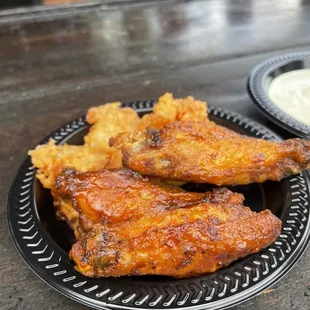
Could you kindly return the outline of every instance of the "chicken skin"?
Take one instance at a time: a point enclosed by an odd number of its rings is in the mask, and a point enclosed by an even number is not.
[[[167,209],[155,214],[147,213],[138,219],[111,225],[96,224],[92,230],[73,245],[70,255],[76,265],[76,270],[88,277],[115,277],[127,275],[161,275],[182,278],[197,276],[216,271],[238,259],[257,252],[274,242],[281,232],[281,221],[268,210],[257,213],[253,212],[242,204],[243,196],[224,188],[214,190],[212,200],[183,208]]]
[[[211,121],[177,121],[169,124],[160,129],[147,128],[146,130],[133,133],[122,133],[110,139],[110,145],[121,149],[123,154],[123,165],[140,174],[181,181],[187,181],[199,183],[207,183],[219,185],[241,185],[269,180],[278,181],[288,176],[299,172],[310,167],[310,141],[298,139],[292,139],[279,142],[254,138],[238,134]]]
[[[71,169],[64,170],[56,179],[52,193],[58,217],[67,221],[69,225],[74,231],[77,238],[92,229],[93,225],[97,223],[106,224],[114,224],[130,220],[138,219],[146,214],[153,215],[169,210],[180,208],[187,208],[202,202],[207,201],[214,200],[233,203],[234,200],[240,201],[240,195],[237,194],[225,196],[221,191],[214,192],[199,193],[187,192],[175,186],[159,186],[151,183],[147,178],[124,168],[116,170],[105,170],[89,172],[81,172]]]

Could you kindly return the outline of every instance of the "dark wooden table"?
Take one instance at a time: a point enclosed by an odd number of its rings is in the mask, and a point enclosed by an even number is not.
[[[0,309],[86,309],[56,292],[36,277],[27,267],[15,250],[8,232],[6,214],[6,201],[10,183],[28,150],[34,147],[42,138],[62,124],[84,113],[90,107],[114,100],[127,101],[139,99],[152,99],[169,90],[177,96],[193,95],[214,105],[239,112],[272,128],[285,137],[290,135],[270,123],[256,110],[246,92],[247,75],[253,66],[272,55],[290,51],[310,49],[310,5],[308,1],[236,1],[173,1],[139,2],[135,4],[124,2],[55,9],[51,8],[0,12],[0,171],[0,258]],[[295,268],[270,289],[233,309],[310,309],[310,250],[308,249]]]

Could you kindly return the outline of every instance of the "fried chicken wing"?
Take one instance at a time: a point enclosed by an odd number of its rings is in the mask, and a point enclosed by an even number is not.
[[[237,194],[231,195],[225,195],[219,192],[214,193],[210,192],[204,193],[199,193],[187,192],[175,186],[159,186],[151,183],[146,177],[142,177],[138,174],[127,169],[111,170],[105,170],[90,172],[80,172],[70,169],[66,169],[57,177],[54,186],[52,193],[58,216],[68,222],[78,239],[84,233],[92,229],[93,225],[97,223],[112,224],[130,220],[137,219],[146,214],[152,215],[176,208],[186,208],[204,201],[209,201],[213,199],[233,202],[235,201],[240,202],[241,196]]]
[[[93,229],[73,246],[70,254],[75,263],[77,271],[89,277],[102,277],[130,275],[162,275],[183,278],[201,275],[215,271],[238,259],[258,251],[274,242],[280,233],[282,223],[268,209],[258,214],[242,205],[242,195],[235,194],[224,188],[215,190],[211,200],[184,208],[168,209],[156,214],[147,214],[134,221],[128,221],[113,225],[95,225]],[[233,197],[233,199],[223,199],[223,197]]]
[[[173,122],[158,130],[150,128],[133,134],[124,133],[110,139],[110,145],[122,149],[124,166],[145,175],[160,177],[168,179],[201,183],[209,183],[219,185],[231,185],[248,184],[254,182],[263,182],[267,180],[279,181],[283,178],[301,171],[310,167],[310,141],[298,139],[292,139],[279,142],[254,138],[238,134],[211,121],[183,121]]]
[[[114,168],[118,168],[122,166],[122,153],[114,147],[110,147],[108,142],[110,137],[122,132],[130,132],[136,129],[140,120],[136,112],[132,109],[119,107],[120,103],[116,102],[89,109],[86,117],[88,122],[93,125],[90,129],[88,134],[84,138],[84,145],[79,146],[66,144],[57,146],[52,138],[47,144],[37,146],[35,150],[29,151],[33,165],[37,168],[37,177],[45,188],[52,189],[54,181],[58,174],[65,168],[74,168],[80,171],[91,171],[106,168],[110,169]]]

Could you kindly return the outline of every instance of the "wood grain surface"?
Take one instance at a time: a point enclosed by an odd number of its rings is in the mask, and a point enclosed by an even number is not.
[[[90,107],[114,100],[125,101],[156,98],[168,90],[179,96],[192,95],[213,105],[232,110],[252,118],[272,128],[285,137],[290,135],[269,122],[257,111],[246,92],[246,82],[248,74],[252,67],[270,56],[291,51],[310,49],[310,1],[255,1],[211,0],[207,1],[168,1],[97,4],[86,6],[0,12],[0,152],[1,156],[0,163],[0,258],[0,309],[44,309],[81,310],[87,308],[64,297],[35,276],[22,260],[13,246],[7,227],[6,202],[10,183],[27,152],[49,133],[66,122],[84,113]],[[266,309],[271,310],[310,309],[310,250],[308,249],[295,268],[269,290],[232,309]]]

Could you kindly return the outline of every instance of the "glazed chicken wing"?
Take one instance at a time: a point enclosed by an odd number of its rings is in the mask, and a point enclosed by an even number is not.
[[[123,165],[144,175],[155,176],[174,180],[221,185],[231,185],[248,184],[254,182],[263,182],[267,180],[279,181],[283,178],[301,171],[310,167],[310,141],[298,139],[292,139],[280,142],[254,138],[238,134],[211,121],[185,121],[173,122],[158,130],[150,128],[132,134],[124,133],[110,139],[110,145],[120,148],[123,154]]]
[[[212,199],[202,203],[182,208],[169,208],[155,214],[148,213],[136,220],[112,225],[104,225],[98,224],[72,247],[70,254],[76,265],[76,269],[81,273],[90,277],[102,277],[130,275],[162,275],[183,278],[201,275],[215,271],[238,259],[258,251],[274,242],[280,233],[282,223],[268,209],[257,214],[242,204],[243,197],[239,194],[235,194],[224,188],[214,190]]]
[[[240,200],[240,195],[236,194],[230,196],[226,196],[216,192],[197,193],[187,192],[174,186],[160,186],[153,184],[146,178],[127,169],[111,170],[105,170],[90,172],[80,172],[70,169],[66,169],[56,179],[52,193],[57,213],[59,217],[67,221],[71,228],[74,229],[77,239],[84,233],[92,229],[93,225],[97,223],[108,224],[113,224],[130,220],[137,219],[146,214],[152,215],[176,208],[186,208],[204,201],[208,201],[213,199],[227,201]]]

